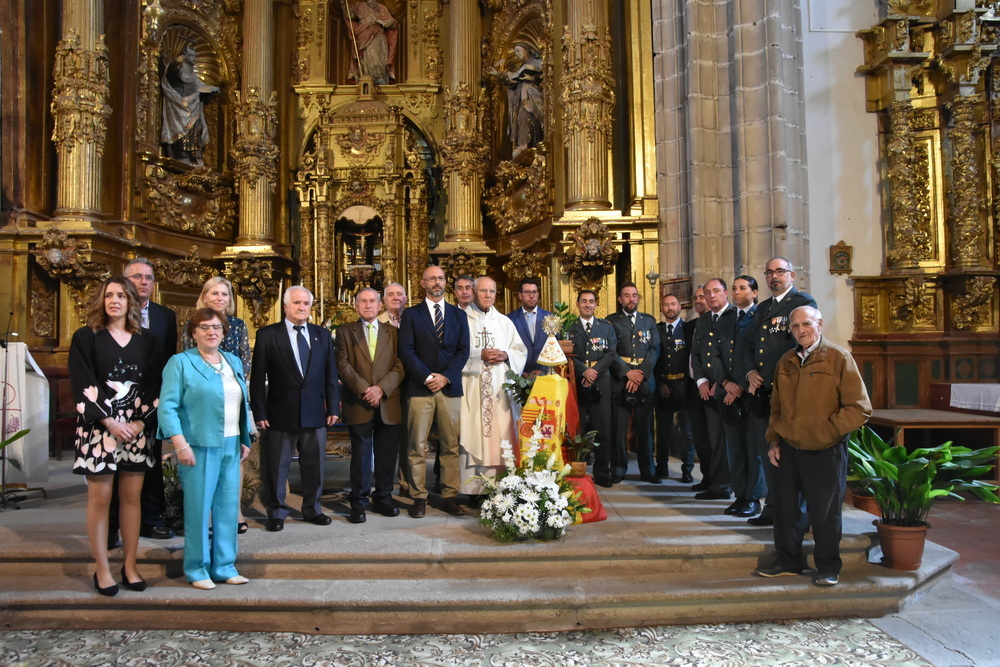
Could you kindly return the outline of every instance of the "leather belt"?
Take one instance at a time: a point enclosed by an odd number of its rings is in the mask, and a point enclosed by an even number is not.
[[[595,361],[584,361],[584,363],[588,368],[592,368],[596,366],[597,363],[599,363],[599,360]]]
[[[629,365],[637,366],[643,364],[644,358],[625,357],[621,357],[621,360],[625,363]]]
[[[678,380],[683,379],[688,376],[682,372],[680,373],[667,374],[664,376],[666,380]]]

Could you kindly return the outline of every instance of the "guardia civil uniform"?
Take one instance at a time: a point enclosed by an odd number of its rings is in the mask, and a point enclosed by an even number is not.
[[[628,468],[628,441],[629,421],[631,417],[640,477],[645,482],[660,483],[655,474],[652,431],[652,411],[655,398],[656,384],[654,369],[659,355],[660,341],[655,319],[649,314],[637,312],[630,314],[620,310],[608,317],[617,337],[617,361],[612,365],[613,390],[616,414],[615,447],[612,453],[612,466],[616,477],[624,477]],[[627,373],[632,370],[641,370],[644,378],[639,390],[630,397],[626,391]]]
[[[586,324],[579,317],[569,330],[569,336],[573,344],[573,363],[576,376],[581,432],[585,432],[588,421],[596,432],[599,445],[594,451],[593,475],[596,483],[606,487],[622,479],[612,474],[613,425],[611,368],[616,358],[617,339],[614,328],[608,321],[596,317]],[[601,396],[593,396],[593,392],[582,388],[581,382],[583,374],[588,368],[593,368],[599,373],[594,385]]]

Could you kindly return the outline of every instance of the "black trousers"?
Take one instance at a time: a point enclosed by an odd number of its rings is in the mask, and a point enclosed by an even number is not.
[[[802,542],[807,527],[811,524],[814,541],[814,560],[819,574],[839,574],[842,567],[839,549],[842,532],[842,510],[847,471],[847,435],[841,440],[829,448],[821,450],[799,450],[782,441],[780,445],[780,459],[774,475],[773,505],[774,519],[774,541],[778,556],[777,565],[790,570],[804,570],[806,563],[802,548]],[[802,499],[806,507],[803,512]]]
[[[695,449],[699,462],[699,469],[703,481],[711,484],[712,478],[711,470],[712,458],[712,451],[707,423],[705,402],[701,398],[693,382],[689,382],[688,389],[688,415]]]
[[[261,457],[261,483],[260,495],[269,519],[286,519],[290,508],[285,502],[289,467],[295,452],[299,453],[299,463],[302,486],[302,516],[307,519],[324,513],[319,501],[323,491],[324,468],[327,428],[323,427],[283,431],[272,429],[263,430],[260,437]]]
[[[389,503],[391,499],[394,473],[403,431],[401,424],[391,425],[384,423],[379,410],[376,410],[371,421],[363,424],[349,425],[351,445],[350,475],[351,485],[349,500],[352,506],[367,507],[369,492],[375,502]]]

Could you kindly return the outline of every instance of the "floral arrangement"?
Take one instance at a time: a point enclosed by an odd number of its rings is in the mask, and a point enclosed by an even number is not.
[[[505,440],[500,444],[506,469],[495,477],[482,476],[485,499],[481,504],[479,523],[490,528],[494,537],[502,542],[528,538],[551,539],[562,537],[580,514],[592,511],[580,502],[580,495],[566,478],[572,469],[568,464],[557,470],[555,454],[539,450],[541,438],[541,421],[533,425],[533,432],[520,463],[516,462],[511,443]]]

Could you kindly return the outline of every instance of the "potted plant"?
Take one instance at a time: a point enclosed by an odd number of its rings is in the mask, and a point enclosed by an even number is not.
[[[556,301],[553,306],[553,314],[559,318],[560,324],[557,336],[564,353],[569,354],[573,353],[573,345],[569,338],[569,330],[576,321],[577,317],[571,310],[569,304]]]
[[[868,440],[873,446],[871,461],[859,461],[857,465],[868,474],[860,480],[871,490],[879,509],[880,519],[875,522],[882,547],[885,564],[896,569],[914,570],[920,567],[928,525],[927,516],[935,500],[944,496],[965,500],[958,492],[969,492],[990,503],[1000,503],[996,484],[978,478],[991,470],[999,447],[988,447],[975,450],[955,445],[950,441],[933,448],[916,448],[911,450],[886,443],[880,449],[877,441]]]
[[[879,516],[878,506],[865,480],[873,475],[874,463],[879,453],[885,450],[890,444],[882,440],[880,436],[866,425],[851,433],[848,443],[849,456],[848,461],[848,473],[847,482],[853,506],[874,515]]]
[[[0,441],[0,450],[2,450],[25,436],[30,432],[30,429],[24,429],[15,433],[7,439]],[[20,462],[15,459],[3,454],[11,466],[20,471],[21,467]]]
[[[596,441],[597,433],[596,429],[582,434],[578,434],[571,438],[567,432],[564,436],[564,447],[568,453],[568,458],[572,470],[570,477],[581,478],[586,476],[587,465],[591,452],[600,445]]]

